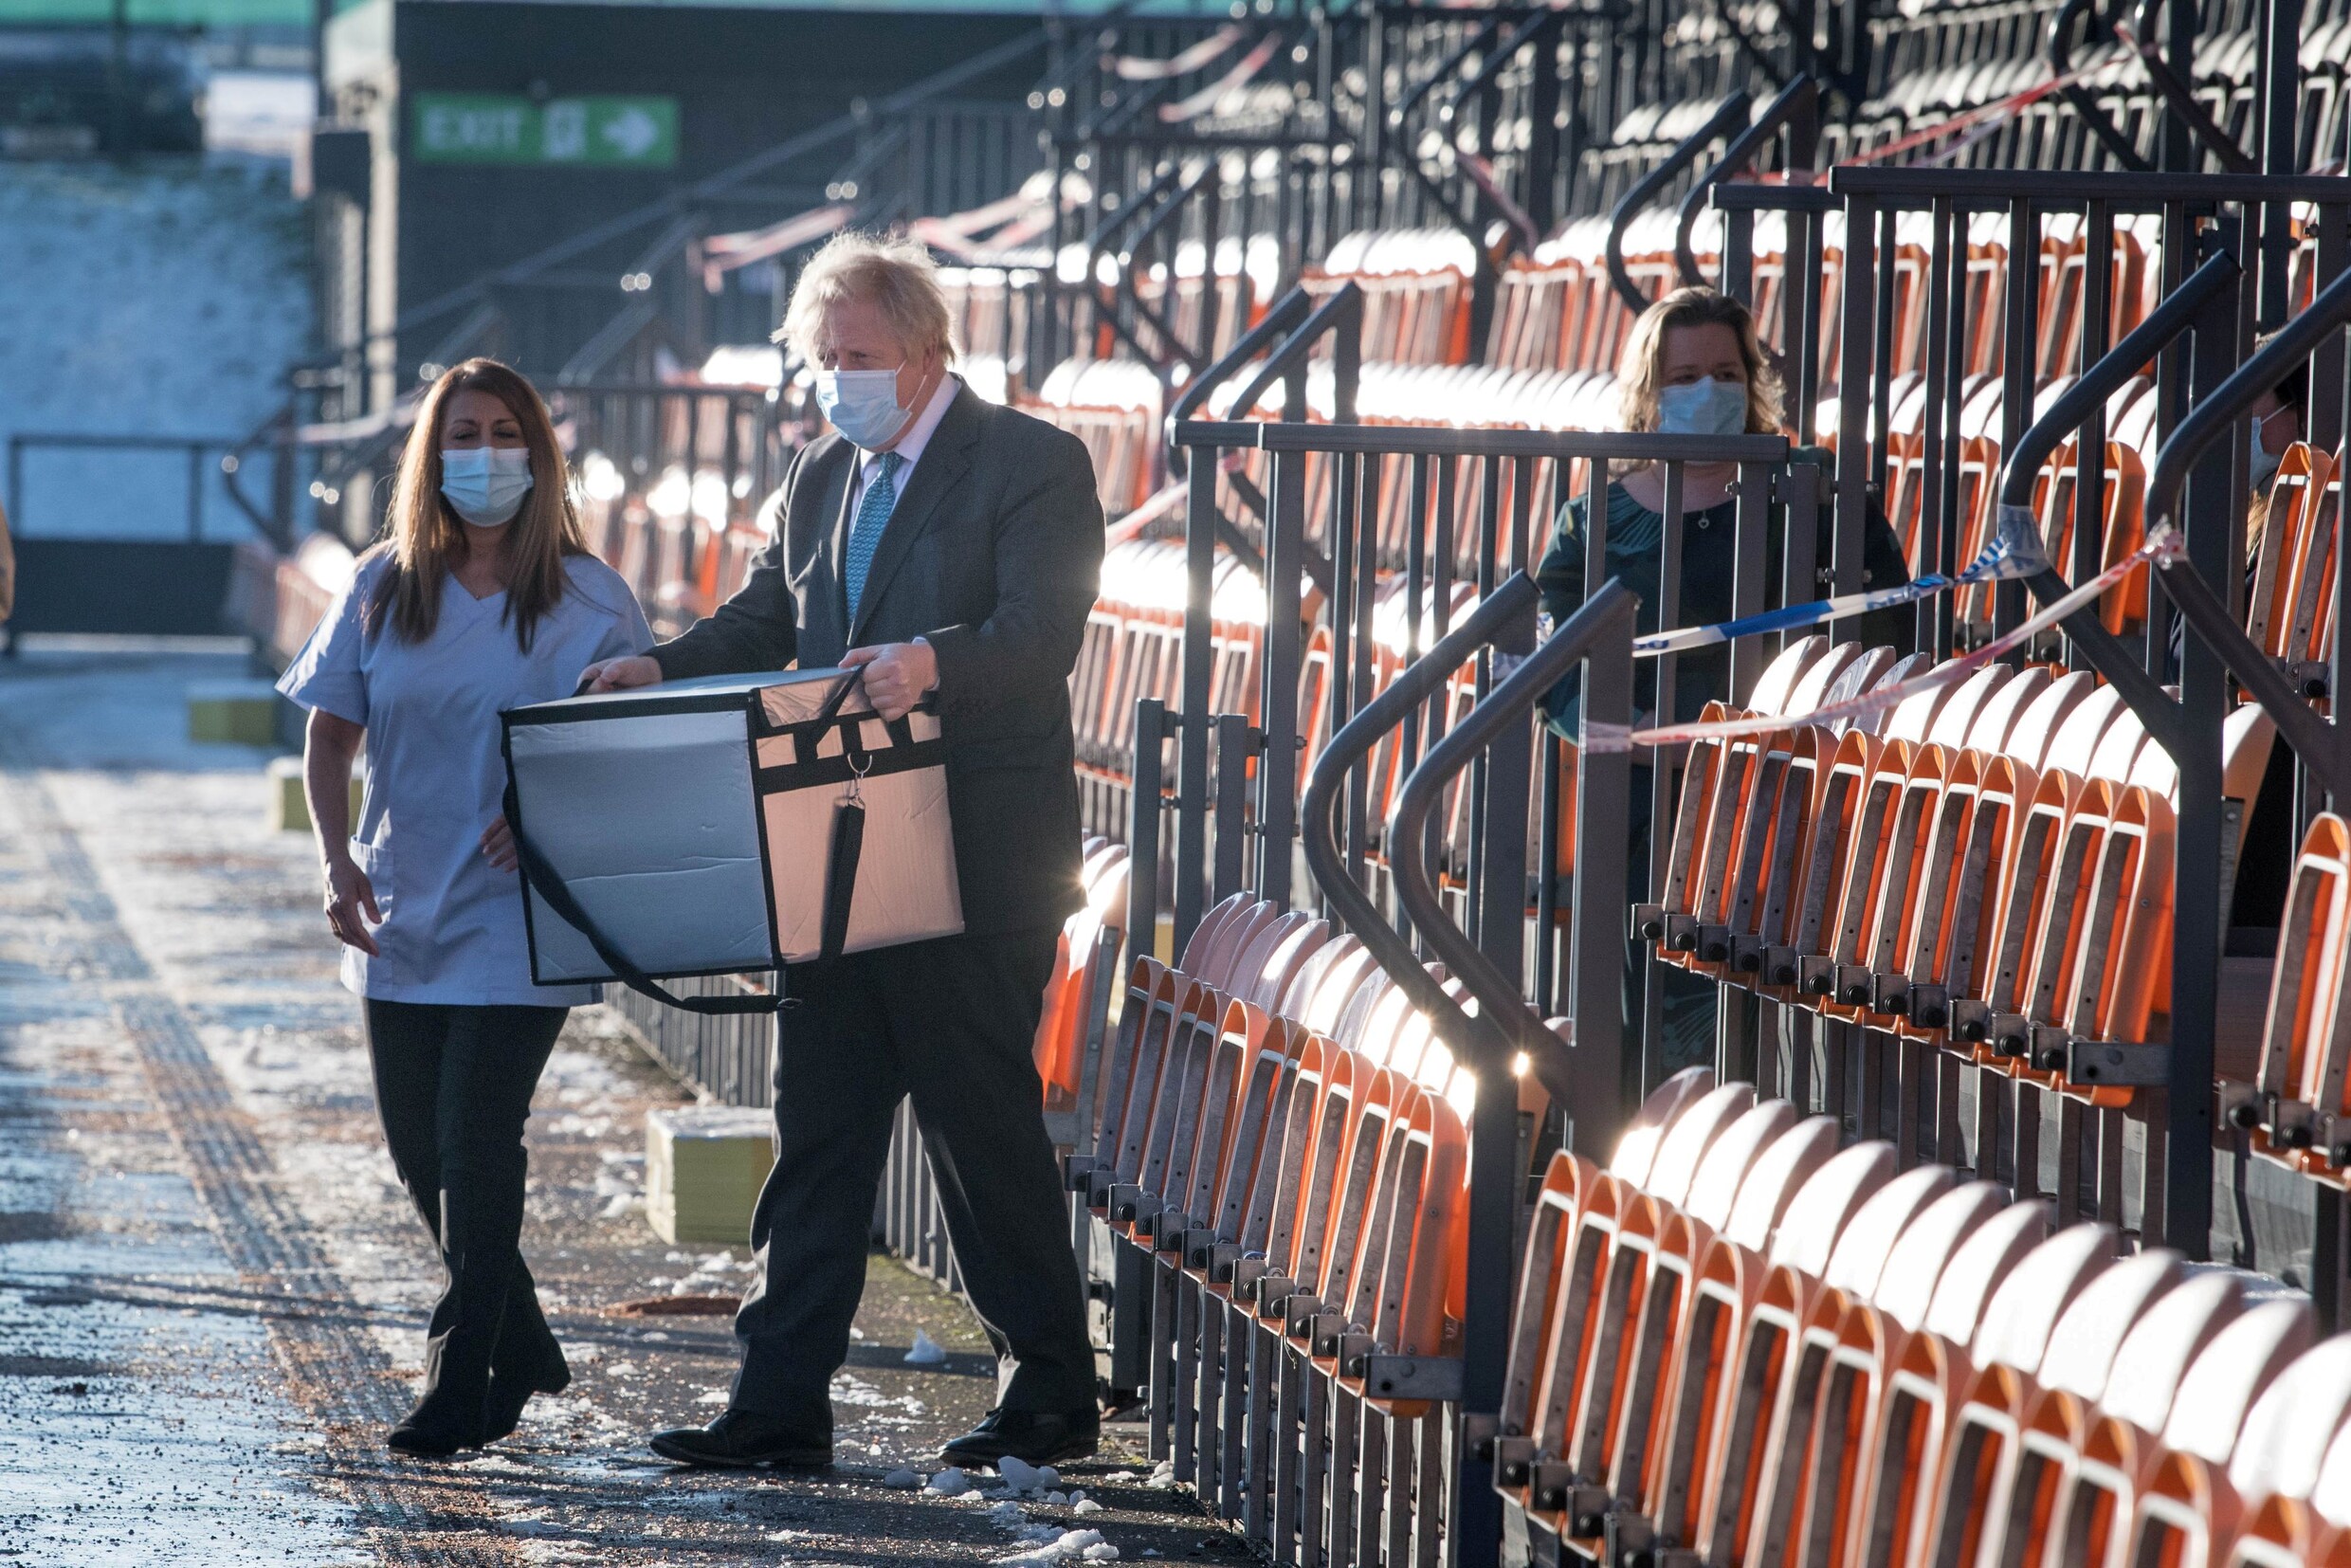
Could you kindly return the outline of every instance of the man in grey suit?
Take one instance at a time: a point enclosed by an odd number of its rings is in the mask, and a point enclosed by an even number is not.
[[[965,932],[952,938],[849,956],[790,976],[796,1006],[778,1014],[775,1065],[777,1160],[757,1203],[751,1236],[762,1271],[735,1322],[745,1351],[727,1411],[708,1426],[657,1433],[656,1452],[696,1466],[826,1465],[832,1449],[829,1382],[845,1358],[863,1283],[873,1201],[899,1101],[911,1094],[967,1290],[999,1355],[996,1410],[944,1451],[950,1463],[989,1466],[1009,1453],[1036,1465],[1091,1454],[1099,1438],[1093,1355],[1031,1049],[1061,922],[1079,906],[1081,833],[1067,683],[1098,586],[1104,530],[1089,454],[1072,435],[980,398],[951,373],[949,318],[928,254],[909,241],[847,234],[813,258],[796,286],[782,334],[818,373],[818,396],[836,429],[804,447],[761,515],[773,539],[737,595],[676,640],[589,671],[594,690],[723,672],[862,665],[866,695],[886,719],[933,700],[941,724]]]

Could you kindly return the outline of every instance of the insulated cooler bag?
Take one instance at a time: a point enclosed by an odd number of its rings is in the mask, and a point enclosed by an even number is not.
[[[695,1012],[755,1011],[776,1005],[771,997],[671,997],[654,980],[763,970],[959,933],[963,929],[939,719],[921,709],[885,722],[865,699],[858,671],[818,670],[697,679],[522,706],[503,714],[508,815],[521,855],[533,981],[545,984],[619,979]]]

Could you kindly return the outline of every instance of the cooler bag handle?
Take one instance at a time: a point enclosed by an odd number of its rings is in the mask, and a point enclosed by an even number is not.
[[[608,940],[523,831],[520,824],[518,794],[510,773],[502,806],[518,854],[519,866],[527,884],[558,917],[579,932],[608,967],[634,991],[672,1006],[700,1014],[740,1014],[772,1012],[788,1004],[784,995],[678,996],[639,968]]]

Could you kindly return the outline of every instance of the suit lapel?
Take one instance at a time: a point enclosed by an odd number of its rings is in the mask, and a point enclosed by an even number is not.
[[[940,503],[971,468],[970,449],[979,438],[984,404],[966,385],[961,388],[933,435],[885,525],[867,574],[857,614],[849,629],[848,645],[854,647],[881,602],[895,573],[917,539],[928,529]],[[842,551],[835,558],[846,561],[846,522],[841,533]]]

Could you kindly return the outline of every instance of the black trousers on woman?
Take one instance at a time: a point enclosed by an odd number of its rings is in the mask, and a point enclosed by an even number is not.
[[[560,1387],[564,1361],[519,1249],[528,1161],[521,1139],[534,1090],[569,1011],[559,1007],[437,1005],[370,999],[366,1003],[366,1031],[381,1121],[396,1170],[439,1247],[449,1280],[429,1319],[425,1409],[461,1433],[478,1428],[490,1377],[523,1379],[525,1389]]]

